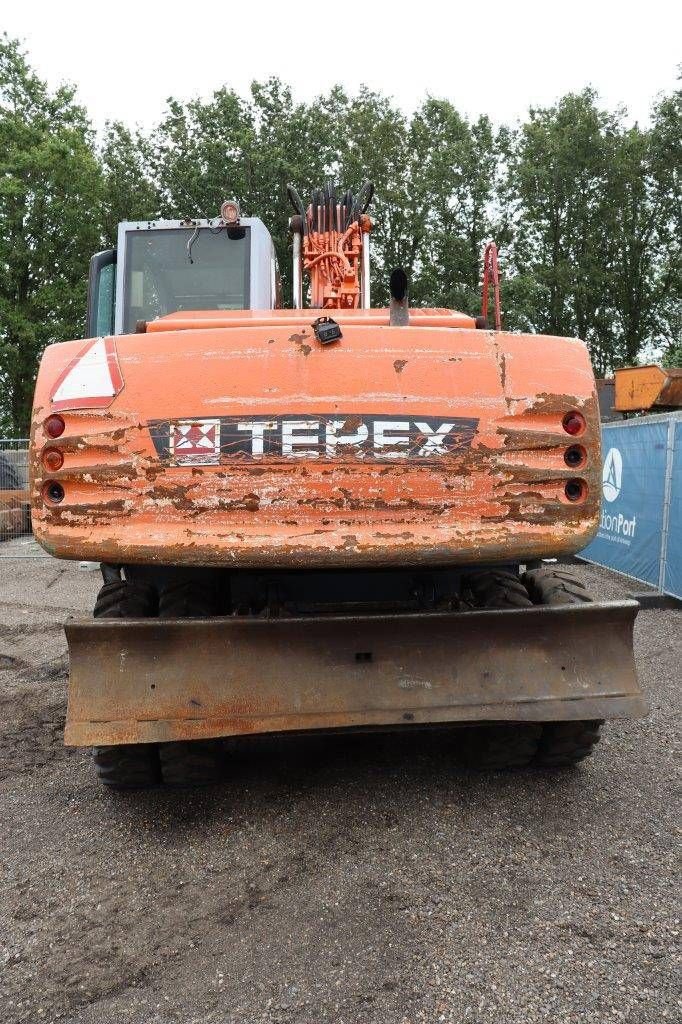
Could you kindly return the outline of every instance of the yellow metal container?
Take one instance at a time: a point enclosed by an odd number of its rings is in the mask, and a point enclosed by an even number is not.
[[[682,407],[682,368],[665,369],[655,365],[623,368],[615,371],[615,399],[614,408],[620,412],[632,412],[636,411],[674,409]]]

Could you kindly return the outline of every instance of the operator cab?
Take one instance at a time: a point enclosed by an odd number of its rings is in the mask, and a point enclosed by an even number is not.
[[[149,321],[177,311],[199,310],[273,309],[281,306],[280,277],[272,238],[260,218],[238,218],[228,223],[225,219],[130,221],[119,223],[117,248],[95,254],[90,261],[86,337],[134,333],[139,321]],[[223,204],[235,208],[236,204]]]

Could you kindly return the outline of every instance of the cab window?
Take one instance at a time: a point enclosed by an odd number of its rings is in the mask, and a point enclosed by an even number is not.
[[[125,268],[123,332],[129,333],[135,330],[136,321],[151,320],[169,313],[185,310],[228,310],[249,308],[249,239],[250,229],[246,228],[231,237],[226,230],[190,227],[174,229],[155,229],[127,232]]]

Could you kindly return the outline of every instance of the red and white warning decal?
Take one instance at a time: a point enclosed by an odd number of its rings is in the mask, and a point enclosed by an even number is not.
[[[201,420],[181,420],[170,424],[170,455],[175,464],[206,465],[218,464],[220,460],[220,418]]]
[[[89,341],[67,366],[57,380],[51,398],[53,409],[95,408],[108,406],[123,388],[123,381],[113,338],[98,338]]]

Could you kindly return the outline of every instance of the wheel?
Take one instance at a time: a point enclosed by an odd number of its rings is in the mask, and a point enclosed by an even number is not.
[[[456,754],[457,759],[462,766],[482,770],[498,770],[522,767],[529,765],[536,754],[542,731],[542,724],[510,723],[500,723],[481,727],[470,727],[462,730],[460,742]]]
[[[470,727],[462,731],[456,756],[458,761],[466,767],[491,770],[521,767],[529,764],[536,752],[541,730],[541,725],[521,723],[497,723],[478,727]],[[506,609],[530,607],[532,603],[521,579],[513,572],[501,569],[477,572],[467,577],[464,582],[465,593],[477,609]]]
[[[220,746],[216,741],[178,741],[159,745],[160,770],[164,783],[173,786],[192,786],[207,785],[219,780],[221,776],[222,762]]]
[[[209,617],[215,613],[215,596],[213,587],[203,582],[192,580],[172,583],[160,592],[158,614],[160,618]]]
[[[569,767],[578,763],[592,754],[595,746],[599,740],[602,721],[569,721],[544,724],[534,764],[544,767]]]
[[[519,576],[507,570],[487,570],[468,576],[464,582],[464,590],[471,596],[474,606],[481,609],[499,609],[523,607],[530,607],[532,603],[525,586]]]
[[[162,777],[165,783],[172,786],[196,786],[209,784],[218,780],[221,775],[220,745],[212,741],[177,741],[160,745],[160,760]],[[215,595],[213,587],[201,581],[192,580],[172,583],[161,591],[159,602],[159,618],[206,617],[215,613]]]
[[[552,606],[581,603],[589,603],[591,598],[584,585],[574,574],[567,570],[544,567],[526,572],[522,578],[533,603]]]
[[[601,720],[578,721],[569,721],[545,723],[535,759],[535,764],[545,767],[568,767],[578,763],[590,755],[600,738]],[[571,572],[562,568],[544,566],[525,573],[523,579],[535,604],[553,606],[588,603],[592,600],[583,583]]]
[[[93,613],[94,617],[121,618],[136,618],[151,617],[156,614],[157,600],[154,588],[146,583],[117,580],[103,585],[98,594]]]
[[[117,789],[138,789],[156,785],[160,780],[159,759],[156,744],[131,744],[125,745],[97,747],[94,751],[94,759],[99,779],[109,787]]]
[[[158,753],[156,744],[128,744],[97,747],[94,751],[94,759],[99,779],[107,786],[118,789],[136,789],[156,785],[160,780]],[[93,614],[96,618],[141,618],[153,616],[156,611],[157,601],[155,589],[150,584],[120,580],[102,585],[97,597]]]

